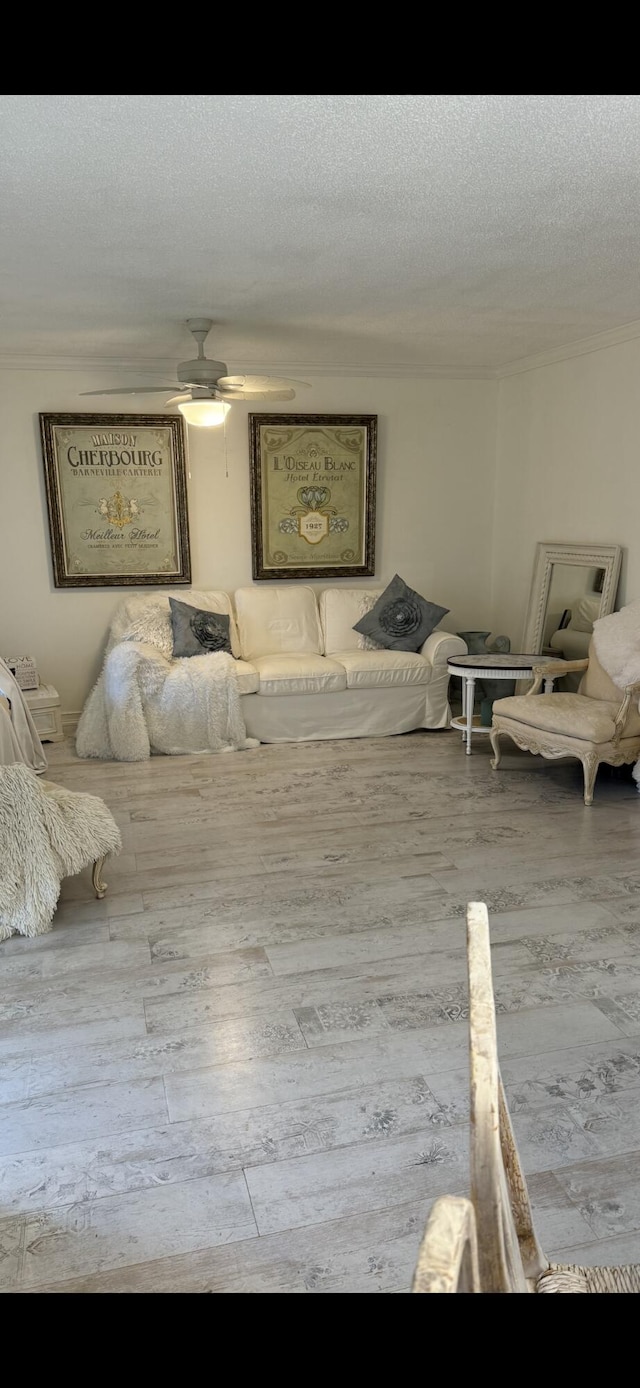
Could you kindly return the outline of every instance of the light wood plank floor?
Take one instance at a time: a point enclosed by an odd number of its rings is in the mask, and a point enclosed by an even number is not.
[[[485,899],[490,907],[503,1071],[543,1245],[561,1261],[640,1261],[640,800],[627,774],[600,771],[593,809],[582,806],[580,769],[513,754],[494,775],[484,742],[466,759],[456,733],[418,733],[397,738],[276,746],[220,757],[157,758],[141,766],[79,762],[68,743],[48,748],[51,780],[103,796],[123,829],[123,855],[108,867],[108,898],[93,900],[88,874],[65,882],[53,932],[34,941],[15,938],[0,946],[0,1286],[7,1292],[407,1292],[426,1213],[436,1194],[467,1189],[467,1031],[463,913],[467,899]]]

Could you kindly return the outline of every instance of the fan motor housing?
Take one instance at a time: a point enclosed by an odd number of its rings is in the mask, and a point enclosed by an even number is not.
[[[219,378],[229,375],[227,366],[224,362],[200,358],[189,361],[183,362],[178,365],[177,375],[180,383],[199,384],[207,385],[216,383]]]

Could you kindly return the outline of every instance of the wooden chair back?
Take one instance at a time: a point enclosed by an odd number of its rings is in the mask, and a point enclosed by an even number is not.
[[[421,1245],[412,1286],[413,1293],[471,1293],[480,1291],[476,1228],[474,1210],[470,1200],[460,1197],[444,1196],[436,1200],[430,1213]]]
[[[467,943],[470,1012],[471,1200],[442,1196],[433,1206],[420,1250],[412,1290],[419,1292],[479,1291],[485,1293],[527,1292],[550,1293],[640,1293],[640,1265],[598,1267],[550,1264],[536,1238],[526,1184],[516,1146],[498,1064],[495,1007],[492,978],[488,913],[484,903],[470,903],[467,909]]]
[[[484,903],[473,902],[467,907],[467,952],[469,981],[470,1037],[471,1196],[476,1222],[481,1291],[491,1293],[526,1292],[528,1279],[536,1279],[549,1265],[536,1239],[527,1189],[516,1146],[498,1064],[496,1020],[491,963],[488,911]]]

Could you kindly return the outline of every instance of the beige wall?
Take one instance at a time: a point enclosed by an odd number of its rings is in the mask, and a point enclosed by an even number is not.
[[[374,412],[379,415],[378,536],[376,582],[387,582],[397,571],[427,597],[452,609],[444,625],[453,629],[488,625],[497,384],[485,381],[406,379],[317,376],[311,390],[293,404],[305,412]],[[117,384],[123,377],[93,372],[0,370],[0,654],[33,654],[43,679],[53,682],[61,693],[63,711],[78,711],[99,668],[107,625],[120,595],[120,590],[57,590],[53,588],[37,416],[39,411],[152,410],[154,397],[90,402],[79,398],[79,392]],[[234,588],[251,581],[247,407],[236,405],[227,420],[228,479],[225,475],[224,438],[220,431],[191,430],[189,498],[194,586]]]
[[[521,641],[536,541],[620,544],[625,548],[617,607],[640,596],[640,547],[637,542],[637,519],[640,512],[640,340],[635,340],[502,379],[499,389],[497,463],[493,555],[493,626],[510,634],[515,645]]]

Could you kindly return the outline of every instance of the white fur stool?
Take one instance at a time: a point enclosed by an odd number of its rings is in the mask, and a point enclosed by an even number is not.
[[[93,865],[93,884],[97,897],[102,898],[107,890],[101,874],[106,856],[121,851],[121,835],[112,815],[102,800],[95,796],[71,791],[40,778],[26,765],[0,766],[0,941],[17,932],[29,937],[50,931],[63,877],[77,874],[87,866]]]

